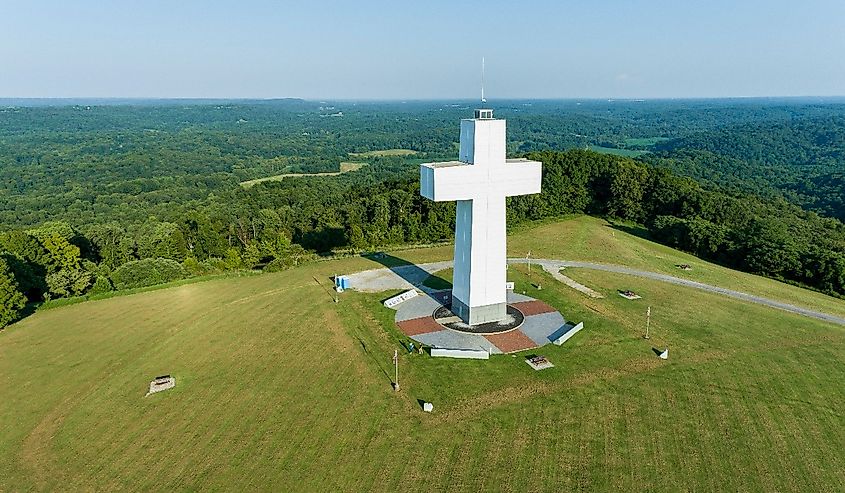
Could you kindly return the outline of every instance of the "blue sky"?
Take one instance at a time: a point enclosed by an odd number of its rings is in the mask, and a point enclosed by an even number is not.
[[[416,99],[477,97],[481,56],[487,59],[487,93],[490,98],[622,98],[845,95],[845,0],[625,1],[444,1],[217,1],[205,0],[92,1],[0,0],[0,97],[301,97],[311,99]]]

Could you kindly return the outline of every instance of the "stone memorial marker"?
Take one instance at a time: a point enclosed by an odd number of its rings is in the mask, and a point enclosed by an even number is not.
[[[170,375],[163,375],[157,377],[150,382],[148,392],[145,396],[155,393],[170,389],[175,387],[175,378]]]
[[[554,365],[550,362],[543,356],[534,356],[526,358],[526,363],[530,366],[536,371],[542,370],[554,367]]]

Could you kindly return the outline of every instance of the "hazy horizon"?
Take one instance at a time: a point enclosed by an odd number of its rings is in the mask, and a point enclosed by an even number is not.
[[[84,0],[69,4],[53,0],[37,0],[25,3],[2,0],[5,27],[0,33],[0,55],[4,68],[0,83],[0,99],[182,99],[249,100],[299,98],[311,101],[424,101],[477,99],[480,91],[480,62],[483,55],[487,62],[486,93],[491,100],[718,99],[829,97],[845,96],[845,64],[836,61],[835,54],[845,52],[842,22],[845,17],[845,1],[811,0],[798,4],[784,0],[736,2],[716,0],[705,5],[679,5],[670,1],[618,0],[586,5],[537,0],[517,4],[498,0],[483,2],[448,2],[443,0],[403,5],[380,0],[352,4],[332,1],[280,4],[264,0],[244,1],[237,6],[209,4],[195,0],[176,3],[154,0],[130,7]]]
[[[0,97],[0,104],[18,101],[27,102],[102,102],[112,104],[118,104],[136,102],[223,102],[227,101],[238,102],[269,102],[300,101],[308,103],[429,103],[478,104],[478,98],[352,98],[316,98],[276,97],[260,98],[238,97],[122,97],[75,96],[71,97]],[[820,100],[845,101],[845,94],[839,95],[768,96],[683,97],[619,98],[576,98],[572,97],[546,98],[511,98],[487,99],[485,105],[493,106],[497,103],[522,102],[621,102],[661,102],[754,101],[815,101]]]

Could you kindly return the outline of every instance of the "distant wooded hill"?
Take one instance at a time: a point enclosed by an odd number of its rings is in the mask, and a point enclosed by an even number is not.
[[[297,100],[243,101],[171,100],[94,101],[6,100],[0,110],[0,226],[30,227],[55,218],[83,224],[118,221],[127,226],[144,222],[150,215],[165,220],[180,217],[213,194],[229,192],[243,182],[294,173],[340,172],[340,164],[361,153],[396,149],[414,151],[415,155],[371,154],[367,171],[343,179],[374,183],[414,174],[416,164],[427,159],[452,158],[456,152],[458,120],[470,115],[475,102],[414,102],[400,103],[312,102]],[[813,100],[748,100],[656,101],[495,101],[496,115],[508,119],[510,154],[585,147],[632,156],[646,151],[639,159],[670,159],[659,164],[699,179],[756,193],[778,192],[794,203],[842,218],[842,200],[835,195],[841,183],[844,103]]]
[[[839,115],[811,118],[795,118],[787,122],[774,122],[764,121],[714,129],[655,144],[656,155],[645,158],[650,162],[670,167],[680,173],[723,186],[734,187],[753,193],[768,194],[777,191],[794,203],[828,216],[845,219],[845,192],[843,178],[845,171],[845,108]]]

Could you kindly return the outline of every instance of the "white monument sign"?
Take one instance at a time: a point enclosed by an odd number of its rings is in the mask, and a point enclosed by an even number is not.
[[[505,198],[509,196],[535,194],[541,191],[542,163],[520,159],[506,159],[506,120],[494,119],[490,109],[475,110],[474,118],[461,120],[459,161],[422,164],[420,169],[421,195],[435,201],[457,201],[452,302],[452,311],[469,325],[500,321],[506,318],[506,221]]]
[[[393,308],[403,302],[413,298],[418,295],[417,291],[412,289],[404,292],[396,296],[390,298],[384,301],[384,306],[388,308]]]

